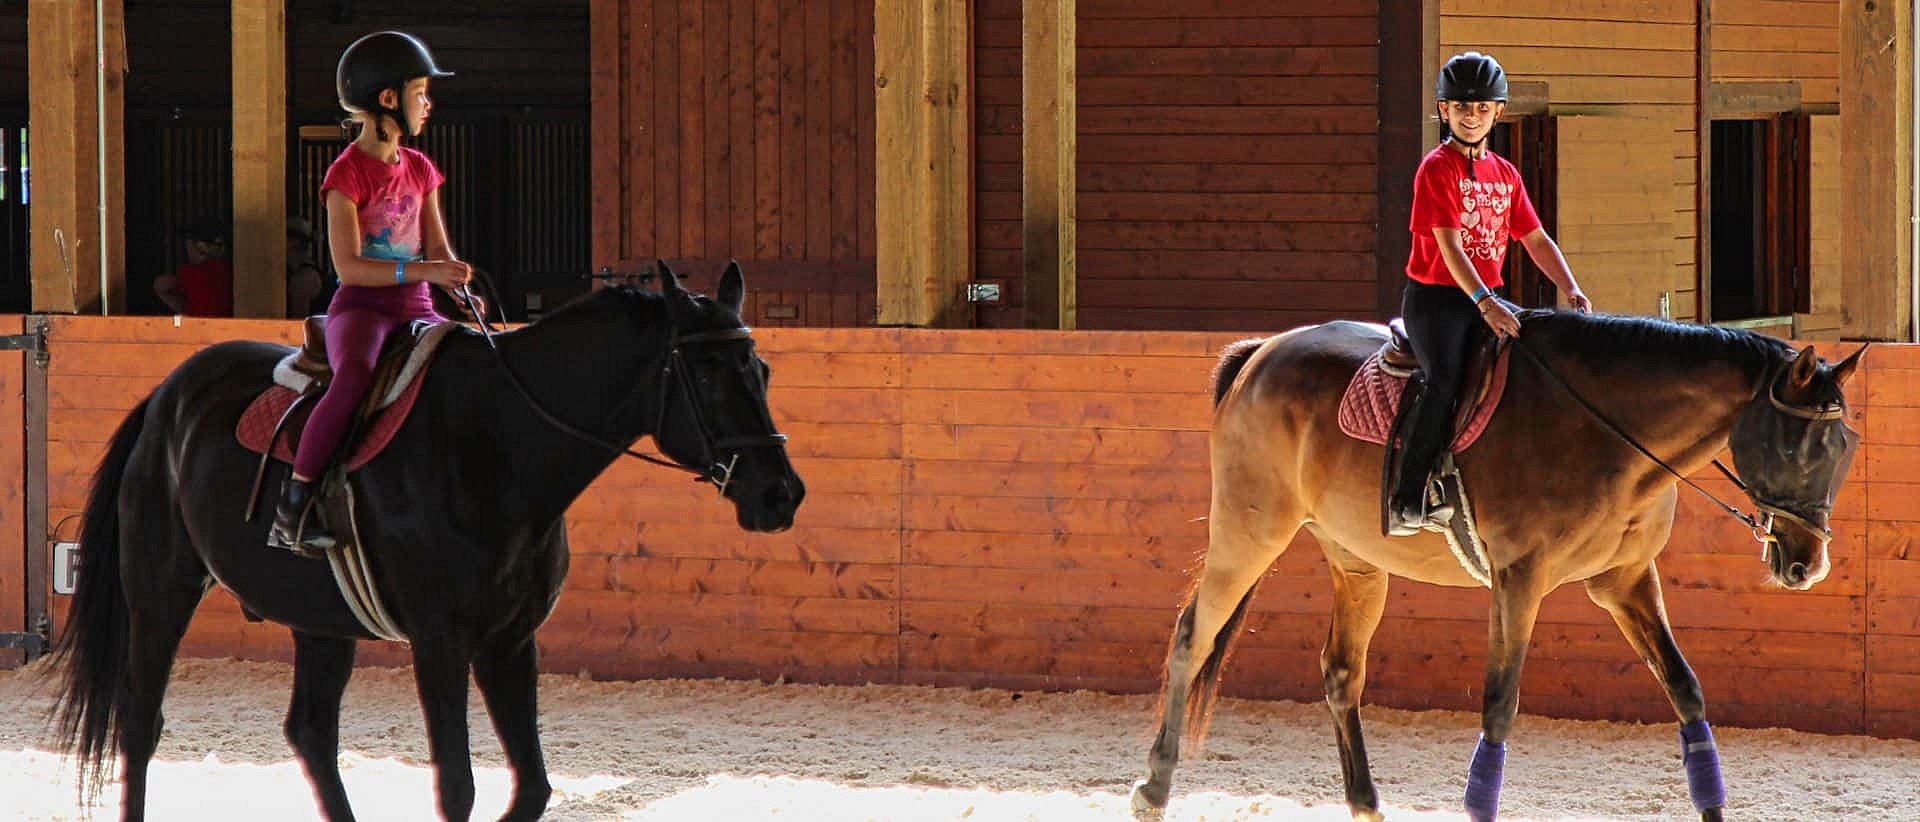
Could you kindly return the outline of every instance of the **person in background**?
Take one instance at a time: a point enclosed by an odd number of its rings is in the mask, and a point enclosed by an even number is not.
[[[230,317],[233,312],[232,268],[227,258],[226,227],[213,219],[203,219],[192,224],[183,230],[185,259],[172,273],[159,276],[154,281],[154,293],[175,314],[205,317]]]
[[[302,318],[314,313],[314,301],[323,289],[323,279],[316,261],[313,228],[305,218],[290,215],[287,224],[286,283],[287,317]]]

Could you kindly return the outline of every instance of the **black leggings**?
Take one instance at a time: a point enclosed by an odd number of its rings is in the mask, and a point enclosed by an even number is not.
[[[1452,422],[1471,341],[1484,320],[1468,295],[1455,285],[1438,286],[1412,282],[1405,288],[1401,312],[1425,383],[1416,406],[1405,446],[1405,471],[1402,476],[1409,482],[1422,481],[1451,443]]]

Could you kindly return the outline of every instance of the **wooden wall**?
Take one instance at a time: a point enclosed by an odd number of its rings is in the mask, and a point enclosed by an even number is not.
[[[575,560],[559,610],[540,634],[547,670],[609,677],[716,676],[1146,692],[1155,690],[1173,617],[1205,538],[1207,377],[1226,334],[766,329],[760,345],[778,373],[772,404],[810,493],[794,530],[781,535],[748,535],[734,527],[729,507],[676,474],[635,463],[610,470],[568,513]],[[1745,530],[1688,491],[1662,571],[1678,638],[1701,677],[1717,723],[1920,736],[1920,559],[1910,559],[1920,526],[1920,346],[1875,347],[1850,394],[1866,445],[1838,502],[1833,575],[1811,593],[1772,590]],[[50,384],[51,522],[78,510],[105,439],[131,404],[196,347],[225,337],[291,338],[291,323],[68,317],[55,319]],[[1485,643],[1486,593],[1397,582],[1370,662],[1369,702],[1412,708],[1478,709]],[[1574,586],[1550,597],[1529,662],[1522,703],[1530,713],[1670,722],[1666,699],[1604,614]],[[1227,668],[1227,693],[1318,701],[1317,655],[1326,630],[1327,575],[1310,537],[1300,537],[1262,585],[1240,650]],[[285,630],[241,621],[229,596],[215,591],[184,646],[190,655],[288,659]],[[405,661],[402,648],[372,642],[361,658],[377,665]],[[1700,477],[1716,493],[1738,497],[1725,479]]]
[[[1714,81],[1792,81],[1800,84],[1802,103],[1817,106],[1838,106],[1839,99],[1840,0],[1712,0],[1712,73]]]
[[[1377,2],[1344,0],[1294,6],[1251,0],[1204,3],[1081,0],[1078,6],[1078,315],[1080,328],[1279,329],[1336,317],[1372,316],[1376,297],[1373,251],[1377,206]],[[1020,280],[1020,0],[980,0],[977,4],[978,142],[977,278]],[[1019,310],[981,310],[983,325],[1019,326]]]
[[[748,320],[756,325],[869,326],[874,320],[875,114],[872,88],[874,23],[873,0],[593,0],[594,264],[632,272],[660,257],[710,283],[728,258],[742,261],[755,292]]]
[[[0,107],[17,108],[24,111],[27,104],[28,72],[27,33],[26,9],[24,4],[8,4],[0,8]]]

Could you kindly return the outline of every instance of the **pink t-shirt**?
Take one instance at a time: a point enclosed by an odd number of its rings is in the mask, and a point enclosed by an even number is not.
[[[445,177],[423,152],[401,146],[394,163],[385,163],[350,143],[329,167],[321,186],[322,199],[330,189],[340,191],[356,204],[362,257],[381,260],[408,261],[419,259],[422,253],[422,216],[427,196],[443,184]],[[333,307],[368,307],[385,313],[424,317],[435,314],[428,283],[417,281],[382,287],[341,285],[333,299]]]
[[[1463,248],[1485,285],[1492,289],[1503,285],[1502,266],[1511,241],[1526,236],[1542,226],[1516,167],[1503,158],[1488,151],[1479,161],[1470,161],[1461,153],[1443,143],[1427,154],[1416,172],[1411,213],[1412,249],[1406,271],[1411,280],[1432,285],[1455,285],[1432,229],[1444,227],[1463,229]],[[1475,165],[1469,176],[1469,163]]]

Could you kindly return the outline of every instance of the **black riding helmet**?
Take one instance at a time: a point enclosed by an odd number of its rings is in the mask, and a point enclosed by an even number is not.
[[[1489,101],[1506,102],[1508,98],[1508,84],[1504,70],[1492,56],[1470,51],[1452,57],[1440,71],[1436,86],[1436,98],[1441,101]]]
[[[403,130],[410,128],[400,110],[382,105],[379,100],[380,93],[388,89],[402,91],[407,83],[418,77],[439,78],[451,77],[454,73],[440,70],[426,45],[413,35],[396,31],[381,31],[363,36],[345,49],[336,68],[336,92],[341,106],[348,111],[375,114],[375,128],[379,130],[378,115],[391,115]]]

